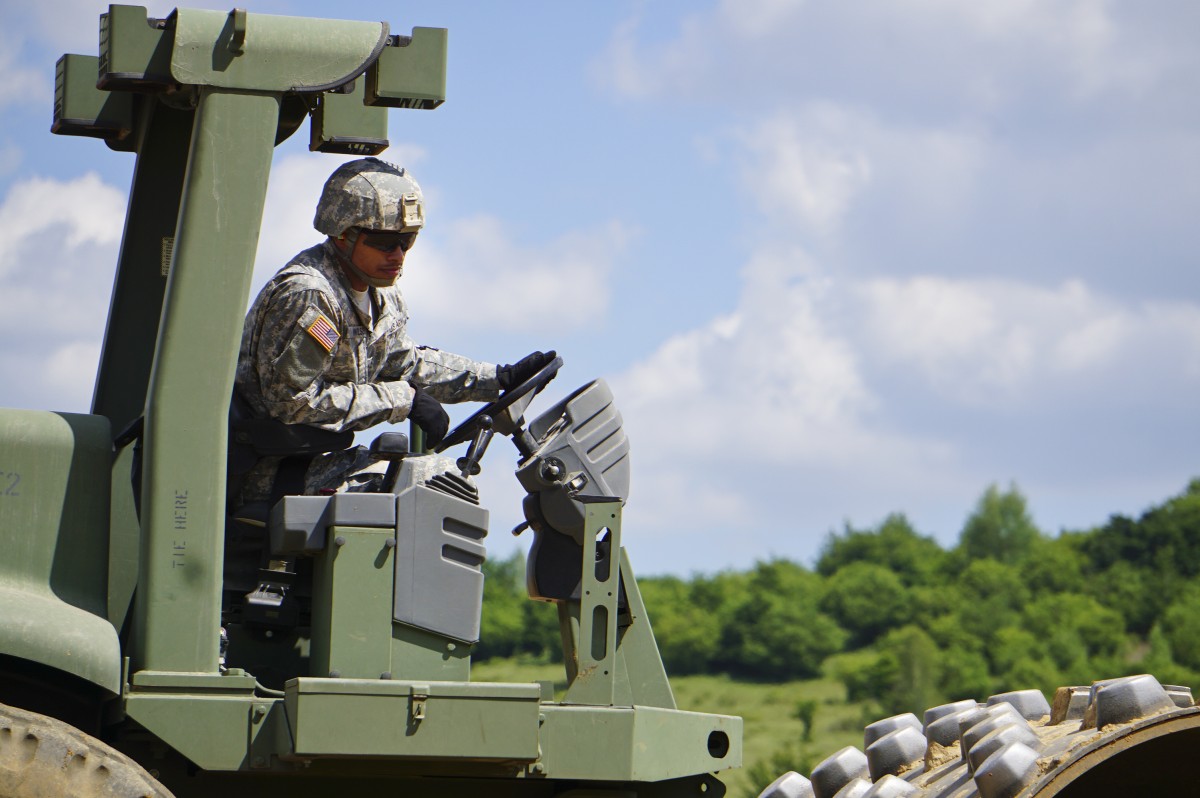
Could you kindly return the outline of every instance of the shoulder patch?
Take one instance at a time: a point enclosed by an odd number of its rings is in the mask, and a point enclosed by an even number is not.
[[[305,329],[327,352],[331,352],[336,345],[340,335],[325,315],[319,313],[315,318]]]

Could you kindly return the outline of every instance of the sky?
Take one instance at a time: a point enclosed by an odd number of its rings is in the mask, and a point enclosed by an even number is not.
[[[1018,486],[1043,531],[1091,528],[1115,513],[1137,515],[1200,477],[1200,269],[1200,102],[1200,5],[1190,0],[856,0],[352,3],[335,7],[306,0],[244,1],[251,12],[388,21],[396,33],[418,25],[449,28],[448,101],[435,111],[391,111],[387,159],[410,168],[426,190],[428,223],[402,277],[415,340],[491,362],[512,362],[534,349],[556,348],[567,364],[528,415],[594,378],[611,384],[630,437],[633,478],[622,536],[638,573],[709,573],[779,556],[811,564],[831,532],[874,526],[891,512],[904,512],[918,531],[951,546],[986,486]],[[51,136],[54,63],[62,52],[96,53],[96,20],[108,5],[85,0],[1,1],[0,94],[0,406],[88,412],[134,159],[94,139]],[[341,158],[309,153],[304,129],[276,150],[254,277],[254,291],[293,254],[319,240],[310,222],[321,183]],[[489,551],[501,558],[531,542],[506,533],[521,519],[513,448],[499,440],[488,453],[481,485],[492,518]],[[150,14],[164,17],[173,6],[151,1]]]

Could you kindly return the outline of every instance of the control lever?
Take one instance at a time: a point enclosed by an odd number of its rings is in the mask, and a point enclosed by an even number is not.
[[[470,477],[479,474],[481,470],[480,462],[494,434],[493,419],[487,415],[480,415],[476,421],[476,431],[475,436],[469,446],[466,455],[456,460],[456,465],[464,478]]]
[[[370,452],[380,459],[388,462],[388,467],[383,479],[383,492],[394,492],[395,486],[399,473],[401,462],[409,453],[409,440],[406,434],[394,432],[384,432],[373,440],[370,446]]]

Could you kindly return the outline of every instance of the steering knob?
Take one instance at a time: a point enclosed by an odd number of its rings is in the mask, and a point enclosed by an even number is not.
[[[538,472],[538,476],[546,483],[550,485],[560,483],[565,478],[566,472],[564,464],[556,458],[551,457],[544,460],[539,467]]]

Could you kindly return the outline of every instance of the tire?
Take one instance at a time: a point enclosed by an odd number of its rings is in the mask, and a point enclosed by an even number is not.
[[[172,798],[171,793],[136,762],[97,739],[57,719],[0,704],[0,798]]]
[[[1095,682],[1092,686],[1058,688],[1052,707],[1036,689],[991,696],[984,704],[966,700],[925,710],[924,723],[911,713],[883,719],[864,728],[864,749],[848,747],[821,761],[807,778],[793,771],[783,774],[760,794],[760,798],[1070,798],[1095,798],[1191,794],[1195,781],[1193,760],[1200,747],[1200,707],[1196,706],[1189,687],[1162,686],[1153,676],[1143,675]]]

